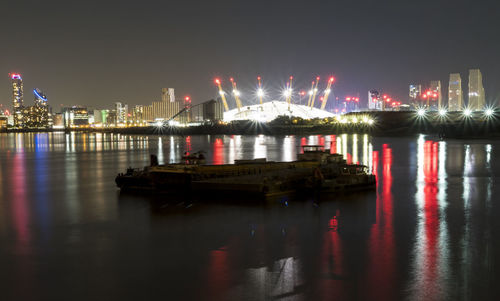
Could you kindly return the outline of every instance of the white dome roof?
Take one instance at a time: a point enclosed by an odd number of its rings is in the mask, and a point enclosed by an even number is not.
[[[256,120],[264,122],[269,122],[282,115],[298,117],[305,119],[323,118],[336,116],[334,114],[317,108],[311,108],[303,105],[291,104],[281,101],[277,101],[275,100],[261,104],[246,106],[242,106],[239,112],[237,108],[226,112],[224,112],[224,121],[229,122],[235,120]]]

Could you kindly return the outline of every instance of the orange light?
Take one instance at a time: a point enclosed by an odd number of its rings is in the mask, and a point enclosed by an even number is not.
[[[349,101],[351,100],[351,97],[347,97],[346,100]]]
[[[290,76],[290,80],[293,80],[293,76]]]
[[[259,75],[257,78],[260,82],[261,78]]]

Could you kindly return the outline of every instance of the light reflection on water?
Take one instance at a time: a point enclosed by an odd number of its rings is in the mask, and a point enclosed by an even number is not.
[[[16,276],[1,282],[0,287],[13,295],[28,296],[31,292],[47,296],[63,278],[77,278],[84,274],[99,274],[114,281],[113,285],[91,280],[87,283],[97,291],[114,292],[119,286],[126,297],[131,282],[144,289],[159,280],[176,297],[202,299],[295,299],[299,300],[344,298],[398,300],[403,299],[422,300],[492,298],[497,292],[499,248],[496,242],[499,209],[494,197],[499,191],[495,175],[500,169],[495,154],[500,144],[496,141],[440,141],[422,136],[414,138],[375,138],[365,134],[349,134],[298,136],[137,136],[97,133],[28,133],[24,134],[0,134],[0,244],[10,251],[0,252],[0,261],[8,272]],[[208,163],[225,164],[240,159],[266,158],[272,161],[293,161],[300,152],[300,145],[323,145],[332,153],[340,152],[349,162],[367,165],[378,178],[378,191],[325,197],[317,208],[308,201],[292,203],[288,206],[241,206],[198,204],[188,211],[175,205],[155,207],[146,196],[118,196],[113,182],[115,174],[123,171],[129,166],[140,167],[148,164],[150,153],[157,154],[160,162],[179,162],[183,154],[204,150]],[[125,263],[132,272],[140,271],[142,281],[113,273]],[[11,282],[29,278],[31,290],[26,291]],[[71,283],[67,288],[87,289],[85,282]],[[185,281],[196,282],[199,292],[184,287]],[[86,266],[76,264],[83,255],[87,258]],[[54,275],[48,265],[63,272]],[[178,277],[169,278],[168,271],[175,271]]]

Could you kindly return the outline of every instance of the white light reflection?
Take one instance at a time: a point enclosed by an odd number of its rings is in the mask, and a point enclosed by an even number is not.
[[[247,270],[247,277],[250,279],[244,283],[250,283],[251,287],[246,288],[246,290],[254,292],[257,299],[293,299],[299,297],[303,294],[303,291],[299,289],[304,283],[301,276],[300,261],[292,257],[276,260],[272,267],[263,267]]]
[[[447,299],[448,295],[449,267],[449,242],[446,215],[447,198],[446,149],[446,142],[425,141],[423,135],[420,135],[417,141],[417,171],[415,200],[417,207],[418,220],[413,255],[414,259],[412,265],[412,278],[410,282],[411,299],[420,300],[437,299],[435,300]]]
[[[267,147],[265,143],[265,137],[264,135],[260,135],[255,138],[254,149],[254,159],[263,158],[267,158]]]
[[[158,139],[158,164],[162,165],[163,164],[164,164],[163,144],[162,138],[160,136]]]
[[[486,168],[489,176],[488,177],[487,189],[486,196],[486,206],[488,210],[491,210],[492,208],[491,200],[492,196],[492,189],[493,179],[491,167],[491,156],[492,148],[491,144],[487,144],[485,147],[486,153]]]
[[[353,164],[357,164],[359,163],[358,158],[358,139],[357,134],[353,134],[352,139],[353,137],[352,146],[352,155],[353,157],[352,162]]]
[[[174,163],[176,162],[175,149],[174,137],[172,136],[170,136],[170,146],[169,159],[169,163]]]
[[[342,137],[342,154],[345,160],[346,159],[347,161],[347,134],[343,134],[341,135]]]
[[[363,135],[363,141],[362,158],[362,164],[366,166],[370,165],[369,164],[368,157],[369,153],[368,142],[368,135],[366,134]],[[372,168],[368,169],[371,170],[371,169]]]
[[[296,152],[295,140],[295,136],[287,136],[284,138],[283,145],[282,160],[285,161],[291,161],[295,160],[297,155]]]

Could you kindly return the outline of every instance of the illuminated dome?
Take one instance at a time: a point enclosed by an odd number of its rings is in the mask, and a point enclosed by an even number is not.
[[[235,120],[256,120],[264,122],[269,122],[282,115],[298,117],[304,119],[308,119],[332,117],[335,115],[331,113],[317,108],[311,108],[303,105],[289,104],[283,101],[272,101],[261,104],[246,106],[242,106],[239,112],[237,108],[226,112],[224,112],[224,121],[229,122]],[[290,105],[290,111],[288,109]]]

